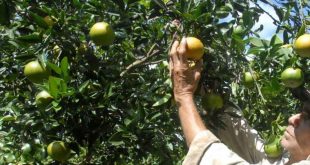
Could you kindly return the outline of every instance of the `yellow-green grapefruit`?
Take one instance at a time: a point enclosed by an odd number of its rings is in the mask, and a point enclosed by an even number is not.
[[[63,141],[55,141],[51,143],[50,143],[47,148],[47,152],[49,156],[53,159],[61,162],[65,162],[68,158],[69,160],[70,154],[70,150],[67,146]]]
[[[44,107],[48,105],[53,99],[53,97],[46,91],[44,90],[40,92],[36,95],[35,101],[37,106],[40,107]]]
[[[304,78],[302,70],[298,68],[295,69],[295,68],[290,67],[286,69],[281,73],[281,79],[284,85],[285,86],[290,88],[294,88],[299,87],[302,83],[303,85]]]
[[[45,16],[44,19],[45,23],[50,27],[52,27],[54,24],[55,23],[53,19],[49,16]]]
[[[202,105],[206,110],[210,110],[219,109],[223,107],[224,103],[222,96],[220,94],[212,93],[208,93],[202,97]]]
[[[254,82],[258,80],[258,75],[257,73],[253,71],[251,75],[251,72],[245,72],[244,75],[244,85],[247,87],[252,87],[254,86]]]
[[[24,68],[24,75],[30,80],[35,83],[40,83],[45,79],[47,79],[49,74],[48,73],[42,65],[36,60],[37,61],[32,61],[26,64]]]
[[[114,32],[112,28],[108,23],[104,22],[97,22],[99,23],[95,23],[91,28],[89,33],[90,37],[95,44],[98,45],[108,45],[112,44],[115,38],[115,36]]]
[[[281,147],[280,140],[279,138],[275,138],[271,141],[267,142],[264,146],[264,150],[266,154],[269,158],[277,158],[282,154],[283,148]]]
[[[310,34],[304,34],[297,38],[297,40],[295,42],[294,47],[295,45],[295,49],[298,55],[302,57],[310,57]]]

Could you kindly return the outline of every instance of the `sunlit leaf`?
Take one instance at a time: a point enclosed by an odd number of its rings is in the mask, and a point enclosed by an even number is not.
[[[167,102],[168,102],[171,97],[171,94],[166,94],[165,96],[153,104],[154,107],[159,106]]]

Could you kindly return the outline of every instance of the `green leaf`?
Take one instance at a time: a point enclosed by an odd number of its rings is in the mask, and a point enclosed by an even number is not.
[[[307,24],[303,23],[298,32],[296,38],[297,38],[302,35],[306,32],[306,25]]]
[[[15,155],[13,153],[9,153],[5,155],[6,163],[13,163],[16,159]]]
[[[82,6],[80,1],[78,0],[73,0],[73,5],[79,8]]]
[[[245,11],[243,14],[243,22],[244,20],[243,24],[245,27],[250,28],[254,25],[253,18],[253,13],[249,11]]]
[[[249,41],[253,46],[258,47],[268,47],[270,43],[269,41],[258,38],[252,37],[251,38],[250,36]]]
[[[65,57],[61,60],[61,66],[62,76],[66,83],[67,81],[68,83],[69,77],[69,68],[68,59],[69,58]]]
[[[15,38],[19,41],[29,43],[37,43],[42,41],[42,35],[38,33],[35,33],[31,34],[22,36]]]
[[[154,107],[159,106],[169,101],[170,97],[171,99],[171,94],[167,93],[169,94],[167,94],[162,98],[156,102],[152,105]]]
[[[250,43],[256,47],[263,47],[264,45],[262,42],[262,40],[258,38],[251,37],[250,39]]]
[[[32,19],[33,17],[34,22],[39,26],[43,28],[48,29],[49,28],[48,24],[43,20],[45,19],[35,13],[31,12],[29,13],[31,17]]]
[[[271,97],[276,97],[279,93],[280,95],[281,89],[281,85],[276,78],[272,79],[271,78],[270,82],[263,87],[262,88],[261,90],[264,96]]]
[[[122,136],[123,132],[118,132],[116,133],[115,133],[109,138],[108,143],[109,141],[112,145],[117,146],[124,144],[123,137]]]
[[[47,66],[57,73],[57,74],[61,75],[61,71],[62,73],[61,69],[62,68],[60,68],[56,65],[52,63],[48,62],[47,61]]]
[[[67,95],[68,90],[67,85],[67,83],[62,79],[61,78],[60,85],[60,90],[62,93],[62,95]]]
[[[282,45],[283,43],[283,41],[276,35],[275,35],[271,38],[270,45],[271,46],[278,45]]]
[[[51,76],[49,76],[49,91],[52,96],[56,99],[60,96],[58,95],[66,95],[67,90],[67,86],[64,80],[63,79]]]
[[[165,3],[161,0],[153,0],[155,3],[163,9],[166,9]]]
[[[133,120],[131,119],[126,118],[124,121],[124,124],[127,126],[131,124]]]
[[[90,83],[90,81],[88,80],[86,81],[81,85],[79,86],[78,91],[81,93],[83,93],[85,89]]]
[[[49,82],[48,80],[49,84],[49,92],[55,99],[58,98],[59,92],[58,88],[59,80],[58,78],[51,76],[49,76]]]
[[[161,114],[163,113],[159,112],[155,114],[151,117],[150,121],[156,121],[154,120],[161,116],[163,115]]]
[[[115,84],[110,84],[110,86],[109,84],[105,93],[105,97],[109,98],[110,97],[114,94],[113,89],[115,88]]]
[[[16,117],[15,116],[7,115],[1,118],[2,121],[15,121],[16,119]]]
[[[13,41],[8,41],[8,43],[9,43],[16,47],[16,48],[20,48],[20,46],[17,42]]]

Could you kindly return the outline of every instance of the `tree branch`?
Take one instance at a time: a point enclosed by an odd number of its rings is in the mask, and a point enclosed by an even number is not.
[[[138,66],[139,65],[143,64],[145,62],[152,57],[158,54],[159,54],[160,51],[158,50],[154,50],[156,45],[158,44],[154,44],[149,51],[146,56],[141,59],[138,59],[128,66],[127,66],[125,70],[121,72],[120,76],[123,77],[124,75],[125,74],[133,68]]]
[[[255,6],[256,6],[263,11],[265,12],[263,13],[265,13],[275,22],[279,25],[282,23],[280,22],[276,19],[268,12],[262,8],[259,4],[255,3],[254,2]],[[273,7],[274,7],[272,4],[267,1],[264,1],[264,2]]]

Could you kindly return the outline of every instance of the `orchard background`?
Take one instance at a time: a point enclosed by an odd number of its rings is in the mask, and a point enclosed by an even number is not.
[[[48,144],[54,141],[65,141],[71,150],[71,158],[63,164],[180,164],[187,151],[173,99],[168,67],[168,52],[172,41],[182,36],[195,36],[203,42],[205,47],[203,75],[196,96],[201,114],[210,128],[215,129],[219,126],[225,126],[221,122],[221,115],[226,112],[222,109],[208,111],[203,104],[203,96],[207,93],[219,94],[223,98],[225,105],[238,105],[251,125],[266,139],[273,135],[279,135],[286,124],[288,117],[298,109],[299,101],[293,98],[288,88],[284,86],[279,77],[286,67],[300,67],[305,74],[303,86],[307,87],[309,79],[309,60],[298,56],[294,49],[294,40],[307,31],[309,4],[306,0],[293,1],[245,0],[115,0],[57,0],[53,1],[25,0],[0,0],[0,99],[0,164],[61,164],[48,157],[46,149]],[[115,32],[115,39],[110,46],[96,46],[89,37],[89,30],[95,23],[102,21],[109,23]],[[40,83],[34,83],[24,76],[24,66],[32,60],[38,60],[50,73],[48,79]],[[276,28],[276,32],[270,40],[262,39],[259,33],[266,27],[253,28],[264,12],[271,17]],[[36,94],[43,90],[47,91],[53,96],[53,100],[47,107],[39,107],[35,102]],[[245,72],[257,73],[258,77],[252,86],[244,85],[243,76]],[[272,6],[277,16],[273,16],[260,5]],[[49,22],[43,19],[49,16]]]

